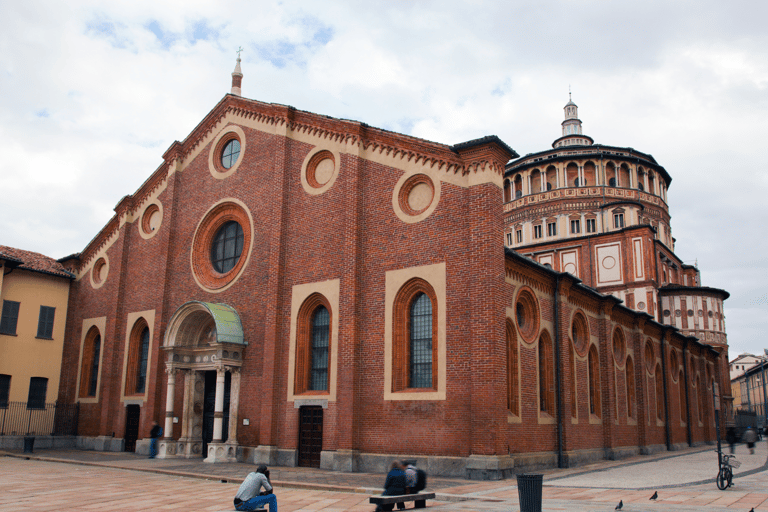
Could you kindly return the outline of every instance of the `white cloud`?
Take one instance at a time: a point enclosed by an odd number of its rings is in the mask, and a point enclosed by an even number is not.
[[[176,139],[182,140],[229,90],[236,49],[243,45],[244,96],[338,117],[349,118],[448,144],[496,133],[521,154],[545,150],[558,135],[570,84],[587,134],[600,143],[631,147],[652,154],[674,178],[669,195],[677,251],[685,260],[698,260],[705,285],[725,288],[733,294],[726,304],[730,344],[758,353],[768,324],[764,308],[748,304],[768,284],[763,260],[768,248],[762,220],[767,215],[768,171],[763,154],[768,81],[768,3],[703,1],[694,3],[653,0],[640,3],[581,1],[508,2],[447,0],[415,2],[181,2],[5,2],[0,25],[0,242],[58,257],[81,250],[109,219],[119,198],[134,192],[162,161],[162,153]]]

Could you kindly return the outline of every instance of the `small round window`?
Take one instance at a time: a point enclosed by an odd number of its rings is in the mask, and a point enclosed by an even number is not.
[[[220,273],[226,273],[233,269],[237,263],[242,253],[244,239],[244,235],[241,225],[234,221],[228,221],[217,232],[211,244],[211,261],[215,270]]]
[[[222,166],[226,169],[230,169],[237,161],[240,155],[241,147],[239,140],[233,139],[226,143],[222,152],[221,161]]]

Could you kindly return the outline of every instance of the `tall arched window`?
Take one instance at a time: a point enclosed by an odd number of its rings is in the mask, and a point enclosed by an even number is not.
[[[600,396],[599,358],[596,347],[592,345],[589,351],[588,358],[589,384],[590,414],[601,417]]]
[[[626,360],[626,385],[627,407],[627,415],[631,418],[635,418],[636,411],[635,406],[635,386],[634,367],[632,358],[628,356]]]
[[[294,384],[294,392],[298,394],[312,392],[327,393],[330,387],[329,366],[331,347],[331,336],[333,319],[330,304],[324,296],[315,292],[306,299],[299,310],[297,318],[297,331],[296,362]]]
[[[406,389],[437,389],[437,301],[435,293],[431,285],[422,279],[416,278],[407,282],[399,291],[394,301],[393,322],[393,391],[402,391]]]
[[[540,411],[554,416],[554,383],[552,349],[551,340],[545,331],[539,339],[538,361],[539,379],[539,393]]]
[[[507,318],[506,325],[507,361],[507,406],[509,411],[513,414],[519,416],[519,393],[518,370],[518,345],[517,338],[512,321]]]
[[[311,365],[310,385],[309,389],[313,391],[328,391],[328,356],[330,328],[330,316],[328,311],[325,307],[321,305],[314,312],[312,323],[312,342]]]
[[[92,327],[86,335],[83,346],[81,357],[81,364],[79,389],[78,396],[81,398],[95,397],[97,395],[101,346],[101,339],[99,331],[96,327]]]
[[[413,301],[410,310],[410,357],[409,388],[432,388],[432,347],[433,343],[432,334],[432,303],[425,293],[419,293]]]
[[[656,411],[657,420],[664,420],[663,409],[664,404],[663,397],[663,375],[661,370],[661,366],[657,363],[655,370]]]
[[[129,349],[126,379],[125,394],[129,396],[132,395],[140,395],[146,393],[146,385],[148,366],[150,339],[150,332],[146,320],[140,318],[134,326],[129,339]]]

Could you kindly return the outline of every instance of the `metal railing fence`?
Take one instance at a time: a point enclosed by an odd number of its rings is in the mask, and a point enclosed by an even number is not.
[[[79,410],[79,404],[62,404],[58,402],[41,404],[35,404],[29,407],[27,402],[9,402],[0,405],[0,435],[76,435]]]

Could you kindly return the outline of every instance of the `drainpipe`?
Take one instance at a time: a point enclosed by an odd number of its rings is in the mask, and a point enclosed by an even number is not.
[[[691,415],[690,413],[691,409],[690,402],[691,398],[689,394],[688,363],[687,352],[688,349],[689,339],[686,337],[683,349],[683,359],[684,373],[685,385],[686,407],[687,440],[690,448],[692,445],[691,420]],[[701,389],[697,388],[697,392],[701,393]]]
[[[667,382],[667,373],[665,352],[666,330],[663,330],[661,340],[662,377],[665,419],[665,438],[667,450],[671,451],[670,427],[669,422],[669,404]]]
[[[557,391],[556,396],[557,418],[558,454],[558,468],[565,468],[565,464],[563,450],[563,425],[562,402],[562,389],[561,368],[560,345],[559,316],[559,291],[560,275],[556,275],[555,280],[554,305],[554,320],[555,370],[556,387]]]

